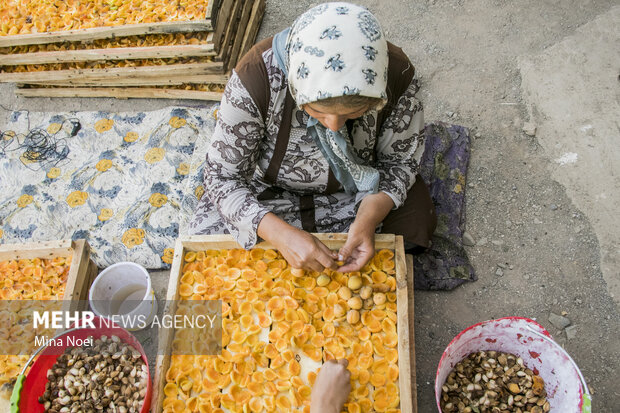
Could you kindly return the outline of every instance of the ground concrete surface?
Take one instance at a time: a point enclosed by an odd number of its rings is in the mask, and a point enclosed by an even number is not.
[[[620,181],[618,176],[620,125],[620,2],[616,0],[471,0],[359,1],[379,17],[388,38],[404,49],[414,63],[421,81],[427,121],[442,120],[463,125],[473,130],[472,153],[467,188],[467,228],[475,245],[466,247],[480,280],[450,292],[416,292],[415,320],[418,399],[419,412],[435,412],[433,383],[439,357],[452,338],[461,330],[481,320],[518,315],[537,319],[576,360],[593,391],[594,412],[617,412],[620,405],[620,325],[619,321],[620,279],[617,268],[620,260]],[[200,106],[201,102],[93,99],[71,99],[61,100],[15,98],[12,85],[1,85],[0,90],[0,126],[10,110],[97,110],[133,111],[155,109],[170,105]],[[269,0],[259,38],[266,37],[288,26],[297,15],[319,2]],[[166,273],[158,272],[158,298],[163,299]]]

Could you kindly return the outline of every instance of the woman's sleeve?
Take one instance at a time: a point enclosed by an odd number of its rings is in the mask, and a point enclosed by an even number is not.
[[[420,162],[424,148],[424,137],[423,133],[424,125],[423,108],[421,103],[416,96],[419,89],[418,81],[414,78],[409,86],[399,99],[382,126],[376,149],[377,159],[376,167],[380,174],[379,191],[383,191],[392,198],[396,208],[400,207],[405,201],[408,191],[414,184],[416,175],[419,171]]]
[[[258,201],[250,189],[248,183],[254,174],[261,144],[264,138],[265,126],[258,108],[234,70],[223,95],[212,141],[207,150],[204,177],[205,194],[215,207],[224,221],[228,230],[245,249],[253,247],[257,241],[257,227],[264,215],[271,211]]]

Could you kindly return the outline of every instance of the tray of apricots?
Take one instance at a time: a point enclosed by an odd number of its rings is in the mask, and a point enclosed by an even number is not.
[[[155,378],[153,412],[309,412],[312,386],[323,363],[328,360],[346,358],[351,376],[351,392],[343,410],[347,412],[415,412],[415,366],[409,362],[414,353],[409,323],[407,268],[402,237],[388,234],[376,234],[375,256],[360,272],[340,273],[327,269],[320,273],[291,268],[279,252],[266,243],[260,243],[250,250],[244,250],[228,235],[194,236],[177,240],[167,294],[168,306],[164,312],[175,315],[185,300],[222,300],[221,351],[214,355],[172,355],[171,348],[184,341],[186,346],[193,345],[187,340],[179,340],[179,330],[169,330],[160,336]],[[315,234],[328,248],[336,250],[344,244],[347,234]]]
[[[5,327],[11,325],[11,328],[2,328],[0,332],[0,346],[3,350],[0,356],[0,411],[9,411],[9,400],[15,380],[31,354],[36,350],[32,331],[21,328],[27,317],[31,317],[33,305],[39,308],[49,308],[41,301],[49,301],[52,309],[80,310],[88,296],[88,289],[97,273],[97,267],[90,259],[90,249],[85,240],[65,241],[36,242],[20,244],[0,244],[0,300],[4,303],[0,307],[0,324]]]

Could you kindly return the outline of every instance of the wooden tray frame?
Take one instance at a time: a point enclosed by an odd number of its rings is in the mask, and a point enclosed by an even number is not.
[[[87,308],[88,291],[98,272],[98,268],[90,258],[90,247],[86,240],[73,240],[46,241],[34,242],[15,244],[0,244],[0,261],[26,259],[43,258],[48,259],[58,257],[66,257],[71,253],[72,259],[65,289],[65,294],[63,298],[64,305],[69,308],[63,307],[63,310],[74,311],[83,310]]]
[[[254,43],[266,8],[266,0],[223,0],[221,13],[227,12],[218,19],[218,24],[226,24],[227,29],[222,39],[221,49],[214,62],[195,64],[181,64],[161,66],[147,66],[127,68],[93,69],[80,69],[40,72],[10,73],[0,74],[0,82],[13,82],[21,84],[16,90],[16,95],[26,97],[89,97],[134,98],[157,98],[217,101],[221,100],[222,93],[189,90],[143,87],[159,85],[177,85],[185,83],[201,83],[226,84],[229,78],[229,74],[239,58],[245,54]],[[59,86],[53,88],[21,87],[23,85],[50,85]],[[245,32],[234,35],[233,27],[242,27],[247,25]]]
[[[90,247],[86,240],[82,239],[73,241],[69,240],[47,241],[12,244],[0,244],[0,261],[24,259],[66,257],[71,253],[72,256],[69,273],[66,283],[65,294],[63,298],[62,311],[83,311],[88,309],[88,293],[91,285],[98,273],[98,268],[90,258]],[[3,399],[0,404],[5,403],[8,407],[8,400]]]
[[[216,22],[220,9],[219,4],[219,0],[213,0],[208,2],[206,15],[204,20],[181,21],[150,23],[132,24],[117,26],[92,28],[31,34],[27,34],[6,36],[0,36],[0,47],[6,47],[26,45],[45,44],[61,42],[71,42],[88,41],[137,35],[154,34],[162,34],[184,32],[213,31],[217,27]]]
[[[413,271],[412,262],[409,256],[409,270],[405,256],[403,238],[392,234],[376,234],[375,239],[375,249],[389,249],[394,251],[396,278],[398,348],[399,358],[398,362],[399,368],[400,410],[404,413],[417,413],[414,338],[413,333]],[[179,281],[182,275],[181,270],[186,251],[203,251],[209,249],[224,249],[243,248],[229,235],[199,235],[180,238],[176,241],[166,300],[168,304],[164,310],[164,315],[174,315],[176,311],[177,289]],[[170,364],[170,356],[164,356],[165,350],[170,348],[173,340],[173,332],[166,328],[159,336],[159,345],[154,377],[154,391],[152,399],[152,413],[160,413],[163,409],[164,394],[163,390],[166,372]],[[326,234],[313,234],[330,249],[338,249],[346,242],[347,234],[330,233]],[[271,244],[265,242],[257,243],[256,248],[274,248]]]

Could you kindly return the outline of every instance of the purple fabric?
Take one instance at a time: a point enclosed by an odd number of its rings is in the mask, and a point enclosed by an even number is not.
[[[432,238],[432,246],[427,252],[414,256],[415,289],[434,290],[447,290],[452,289],[465,282],[478,280],[463,247],[462,241],[465,219],[465,194],[467,169],[470,156],[470,138],[468,129],[461,126],[437,122],[425,125],[426,145],[422,159],[420,173],[428,185],[436,210],[438,221],[436,230]]]

